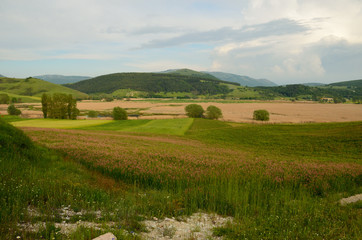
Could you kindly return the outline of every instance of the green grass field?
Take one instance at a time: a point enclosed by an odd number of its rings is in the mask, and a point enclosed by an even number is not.
[[[72,128],[77,128],[90,126],[103,124],[108,123],[111,121],[109,120],[77,120],[57,119],[31,119],[33,120],[19,121],[13,122],[12,124],[17,127],[28,127],[49,128],[57,128],[61,129]]]
[[[193,122],[193,119],[187,118],[181,119],[171,119],[149,120],[125,120],[121,121],[107,120],[71,120],[49,119],[37,119],[22,121],[18,118],[16,122],[11,123],[17,127],[32,127],[47,128],[70,129],[97,130],[124,131],[122,132],[154,133],[159,134],[180,135],[184,135],[189,128]]]
[[[139,233],[145,230],[142,221],[146,219],[179,217],[201,211],[210,212],[233,217],[234,221],[225,226],[214,229],[213,237],[222,236],[226,239],[361,239],[362,208],[360,203],[344,206],[337,204],[339,199],[362,192],[362,151],[362,122],[310,124],[241,124],[202,119],[170,119],[166,120],[137,120],[100,122],[92,126],[81,125],[86,121],[73,121],[72,129],[46,129],[24,128],[25,133],[33,139],[33,143],[19,131],[0,120],[0,172],[1,180],[0,193],[1,199],[0,238],[13,239],[20,235],[22,239],[90,239],[103,232],[113,231],[119,239],[139,239]],[[63,221],[71,223],[81,220],[104,224],[100,231],[93,227],[79,228],[67,236],[60,233],[55,224]],[[17,223],[48,222],[46,226],[36,233],[24,231]],[[88,212],[65,220],[58,211],[65,206],[77,212]],[[17,124],[37,126],[43,121],[38,120],[16,121],[12,118],[3,118]],[[63,128],[66,120],[48,121],[48,127]],[[29,215],[29,208],[42,212],[40,216]],[[102,211],[102,219],[92,214],[94,210]],[[115,222],[115,227],[105,226],[110,222]]]

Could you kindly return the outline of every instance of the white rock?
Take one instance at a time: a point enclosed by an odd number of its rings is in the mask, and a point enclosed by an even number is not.
[[[104,234],[98,237],[93,239],[94,240],[117,240],[117,239],[113,234],[109,232],[109,233]]]
[[[342,205],[346,205],[352,203],[357,202],[362,200],[362,194],[357,194],[357,195],[349,197],[350,198],[344,198],[340,200],[340,204]]]

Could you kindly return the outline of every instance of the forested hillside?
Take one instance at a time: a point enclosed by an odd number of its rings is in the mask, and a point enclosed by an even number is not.
[[[354,87],[362,87],[362,79],[358,80],[355,80],[347,81],[332,83],[328,85],[335,86],[339,86]]]
[[[114,74],[105,75],[71,84],[66,84],[64,86],[90,94],[91,93],[111,93],[119,89],[129,89],[148,92],[192,92],[196,94],[225,94],[229,92],[229,88],[221,83],[225,83],[239,85],[236,83],[232,83],[215,79],[205,78],[174,74],[150,73],[116,73]]]
[[[314,87],[307,86],[300,84],[295,84],[291,85],[282,86],[274,87],[261,87],[253,88],[260,92],[263,96],[268,97],[272,99],[276,97],[299,98],[301,99],[318,101],[322,98],[333,98],[335,102],[342,102],[346,99],[353,100],[351,101],[357,100],[356,101],[362,98],[362,87],[351,87],[329,86],[331,85]]]

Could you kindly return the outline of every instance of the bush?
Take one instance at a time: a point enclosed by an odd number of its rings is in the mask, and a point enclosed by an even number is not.
[[[22,112],[18,109],[12,104],[8,107],[7,111],[9,115],[20,115],[21,113]]]
[[[114,120],[127,120],[128,118],[127,112],[122,108],[118,107],[114,107],[112,114]]]
[[[185,108],[186,113],[188,117],[193,118],[202,118],[203,116],[204,110],[201,105],[195,104],[189,104],[191,105],[187,105]]]
[[[88,112],[88,117],[94,118],[98,117],[99,113],[96,111],[95,111],[92,110]]]
[[[0,94],[0,104],[9,104],[10,99],[8,95],[6,94]]]
[[[222,117],[222,113],[221,109],[218,108],[218,107],[211,105],[207,108],[206,113],[206,118],[211,119],[217,119],[221,117]]]
[[[253,114],[253,118],[254,120],[267,121],[269,120],[269,112],[266,110],[255,110]]]

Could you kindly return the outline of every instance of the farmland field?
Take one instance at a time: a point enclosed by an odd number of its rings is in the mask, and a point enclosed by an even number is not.
[[[77,103],[77,107],[82,111],[86,112],[90,110],[101,111],[106,111],[110,112],[114,107],[118,106],[126,109],[130,112],[137,112],[139,115],[138,119],[164,119],[185,118],[185,106],[191,103],[195,103],[200,104],[205,110],[209,105],[214,105],[218,107],[222,110],[223,116],[222,120],[227,121],[251,123],[256,122],[252,119],[254,110],[265,109],[270,112],[270,123],[289,123],[332,122],[337,122],[362,121],[362,104],[325,104],[300,102],[294,103],[271,101],[273,102],[253,102],[223,101],[203,101],[197,100],[193,101],[179,100],[159,100],[155,101],[149,100],[146,101],[136,100],[131,101],[115,101],[111,102],[89,101],[82,101]],[[21,109],[25,115],[35,118],[42,118],[42,114],[40,110],[41,106],[40,104],[33,104],[35,108],[39,109],[38,111],[34,111],[27,109]],[[7,105],[0,105],[0,114],[6,114]],[[130,118],[135,120],[135,117]]]
[[[111,227],[111,231],[117,233],[118,239],[137,239],[145,230],[143,220],[158,221],[166,217],[180,219],[197,212],[214,213],[235,219],[223,226],[214,228],[211,238],[222,236],[227,239],[360,239],[362,235],[360,228],[362,217],[361,203],[343,206],[337,203],[341,198],[351,196],[362,192],[362,149],[362,122],[283,124],[253,124],[189,118],[152,120],[146,119],[120,121],[106,120],[60,120],[44,119],[24,120],[20,118],[4,116],[3,119],[22,129],[42,149],[49,149],[54,152],[41,155],[38,150],[26,151],[20,159],[31,158],[30,162],[23,162],[22,165],[31,164],[29,169],[18,166],[12,159],[21,153],[17,150],[7,153],[9,157],[1,160],[2,168],[1,176],[22,174],[15,178],[1,178],[4,183],[0,191],[4,199],[10,199],[4,204],[17,211],[1,212],[5,222],[0,225],[0,236],[16,236],[20,234],[23,239],[45,238],[50,239],[55,235],[59,239],[90,239],[97,231],[94,226],[104,225],[102,232],[110,228],[109,224],[117,224],[117,228]],[[94,222],[88,228],[80,227],[70,235],[60,231],[59,223],[72,224],[78,220]],[[34,229],[37,221],[50,223],[38,233],[25,232],[17,223],[26,222],[27,229]],[[32,149],[32,144],[25,140],[16,139],[13,145],[21,149],[25,146]],[[80,212],[69,219],[59,214],[65,206],[67,211]],[[0,134],[0,144],[7,144],[13,138]],[[35,209],[44,215],[34,216],[29,211]],[[102,217],[97,217],[94,210],[100,210]],[[191,232],[183,239],[189,239],[196,232]],[[161,234],[169,234],[166,227]],[[30,176],[28,180],[22,180],[23,176]],[[14,184],[25,187],[14,188]],[[6,230],[15,228],[14,233]],[[12,196],[23,196],[17,199]],[[49,183],[46,179],[54,179]]]

